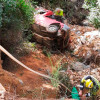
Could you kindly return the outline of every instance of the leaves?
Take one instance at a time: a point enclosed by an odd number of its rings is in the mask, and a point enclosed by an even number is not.
[[[0,2],[0,28],[2,25],[1,21],[2,23],[2,13],[3,9],[2,8],[2,4]]]
[[[90,21],[94,26],[94,27],[99,28],[100,28],[100,1],[98,0],[85,0],[84,6],[83,7],[87,9],[89,9],[90,12],[88,18]]]
[[[33,22],[33,14],[34,8],[28,0],[26,3],[26,0],[0,0],[0,27],[5,28],[12,28],[22,30],[25,28],[28,28],[30,24],[34,23]]]

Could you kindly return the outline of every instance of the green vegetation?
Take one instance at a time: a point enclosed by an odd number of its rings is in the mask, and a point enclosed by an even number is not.
[[[14,51],[13,53],[18,54],[16,53],[15,53],[16,51],[17,53],[16,48],[22,48],[22,49],[19,50],[22,51],[23,48],[22,47],[24,47],[20,44],[23,44],[23,39],[24,41],[23,37],[24,31],[28,30],[31,24],[33,24],[34,21],[33,16],[34,18],[34,14],[33,14],[35,10],[33,6],[32,7],[32,3],[28,0],[0,0],[0,33],[1,37],[2,45],[3,46],[9,51],[13,50]],[[29,34],[27,37],[27,39],[29,39],[33,36]]]
[[[83,7],[84,7],[84,8],[89,10],[89,14],[87,18],[88,18],[90,22],[95,26],[93,27],[100,28],[100,0],[85,0]]]
[[[56,62],[59,62],[55,65],[54,66],[53,62],[50,57],[49,57],[52,68],[52,74],[51,75],[53,79],[51,79],[51,81],[52,85],[58,89],[59,89],[59,91],[58,96],[62,96],[63,94],[63,96],[67,94],[69,94],[68,88],[70,91],[72,88],[70,80],[68,76],[65,72],[66,72],[68,66],[67,63],[65,63],[61,64],[63,58],[62,58]]]
[[[24,41],[24,43],[23,44],[25,49],[28,50],[34,51],[38,48],[36,48],[36,43],[34,42],[32,43],[28,41]]]
[[[56,80],[51,80],[53,86],[58,88],[59,84],[59,80],[60,72],[59,74],[60,67],[59,67],[57,68],[55,69],[57,70],[53,70],[52,75],[52,77]]]
[[[42,52],[45,56],[50,57],[52,55],[48,49],[47,47],[46,49],[45,45]]]
[[[53,66],[54,71],[53,69],[52,73],[52,77],[57,81],[51,80],[51,81],[54,87],[58,87],[59,86],[59,82],[63,83],[65,86],[69,87],[70,90],[69,83],[70,85],[70,81],[67,75],[66,73],[65,75],[66,68],[63,67],[59,65],[56,67],[57,66]]]
[[[28,28],[29,26],[29,25],[33,23],[33,13],[34,9],[30,2],[25,0],[0,0],[0,28],[2,28],[11,29],[11,28],[23,30],[24,28]]]
[[[52,76],[55,80],[51,80],[51,82],[53,86],[59,89],[59,92],[58,92],[58,97],[62,96],[69,95],[69,90],[71,90],[72,89],[72,86],[70,80],[67,74],[65,73],[66,67],[65,70],[64,69],[62,66],[59,66],[59,65],[57,66],[56,70],[53,70],[53,72],[52,72]],[[65,87],[67,87],[65,88]],[[68,89],[69,89],[69,90]]]

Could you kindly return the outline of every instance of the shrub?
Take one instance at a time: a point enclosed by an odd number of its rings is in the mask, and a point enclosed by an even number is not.
[[[29,1],[26,2],[26,0],[0,0],[0,28],[4,28],[11,29],[9,28],[19,29],[23,30],[25,28],[29,27],[29,26],[33,21],[33,13],[34,9]]]
[[[95,26],[93,27],[100,28],[100,0],[85,0],[83,7],[86,9],[89,9],[90,12],[87,18],[88,18],[90,22]]]
[[[58,95],[56,96],[61,97],[67,95],[69,95],[71,93],[68,91],[72,89],[72,85],[70,81],[69,77],[66,73],[66,71],[68,67],[67,63],[68,65],[67,61],[66,63],[61,63],[63,58],[65,57],[63,57],[59,60],[57,62],[55,66],[53,63],[54,61],[51,60],[50,56],[48,56],[51,64],[52,70],[52,71],[51,75],[53,79],[51,79],[51,82],[53,86],[57,88],[58,92]]]
[[[70,80],[68,76],[66,73],[62,72],[66,70],[66,68],[63,67],[63,66],[60,66],[58,65],[58,67],[56,68],[56,70],[53,70],[53,72],[52,72],[52,76],[55,80],[51,80],[51,82],[54,87],[58,88],[59,91],[58,91],[58,97],[66,96],[66,95],[70,95],[70,92],[68,91],[72,89],[72,86]],[[67,87],[67,88],[64,87]],[[68,89],[70,89],[68,90]],[[55,67],[55,66],[54,66]],[[62,85],[63,84],[63,85]],[[68,88],[68,89],[67,88]]]

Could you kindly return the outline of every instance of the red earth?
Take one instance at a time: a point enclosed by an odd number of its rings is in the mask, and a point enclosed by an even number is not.
[[[35,74],[34,73],[29,71],[24,68],[20,67],[21,68],[17,70],[15,74],[16,74],[17,78],[18,77],[24,82],[25,86],[24,88],[28,91],[32,91],[32,93],[25,93],[26,95],[27,96],[31,98],[33,97],[34,98],[56,98],[57,93],[55,88],[54,87],[49,84],[51,84],[50,80],[47,79]],[[42,73],[46,75],[50,74],[52,69],[50,62],[50,59],[42,53],[42,50],[37,50],[39,51],[35,50],[37,51],[32,52],[29,54],[20,58],[20,61],[26,65],[30,68],[38,72]]]
[[[47,98],[57,98],[57,89],[55,89],[52,85],[51,87],[51,83],[50,80],[47,79],[33,73],[29,71],[24,68],[20,67],[16,72],[14,72],[18,78],[19,77],[24,83],[24,89],[27,90],[27,93],[25,92],[24,96],[31,98],[36,98],[40,99]],[[34,50],[36,51],[31,52],[27,55],[24,56],[20,58],[20,61],[26,65],[30,68],[38,72],[42,73],[46,75],[50,75],[52,72],[52,70],[55,70],[57,66],[56,66],[60,59],[61,60],[62,58],[62,62],[67,62],[69,63],[75,60],[75,58],[70,56],[70,53],[67,53],[67,58],[64,53],[56,54],[51,55],[50,58],[43,54],[43,50],[41,48],[37,47],[38,49]],[[71,37],[72,41],[73,41],[73,39],[78,35],[74,32],[80,31],[82,35],[85,32],[94,30],[94,28],[92,27],[87,27],[75,25],[69,25],[71,29],[74,29],[75,27],[75,30],[71,31]],[[54,65],[51,64],[51,60],[52,62]],[[75,45],[72,43],[71,43],[71,45]]]
[[[51,99],[50,98],[54,99],[52,98],[57,98],[58,94],[58,90],[54,87],[51,85],[51,81],[48,79],[41,76],[34,74],[36,73],[31,72],[26,69],[22,67],[21,67],[15,72],[14,70],[14,74],[20,79],[24,82],[24,89],[26,90],[24,95],[26,97],[33,98],[37,98],[39,99],[44,98],[48,99],[47,98]],[[71,58],[69,53],[67,54],[68,58],[67,56],[68,59],[67,60],[65,54],[61,53],[57,54],[51,54],[51,56],[49,57],[44,54],[42,49],[38,47],[38,51],[37,48],[35,51],[31,52],[27,55],[24,56],[20,58],[20,61],[30,68],[38,72],[42,73],[46,75],[50,75],[52,72],[52,71],[56,70],[58,66],[57,66],[60,60],[60,63],[68,62],[71,63],[69,62],[75,59],[73,58]],[[47,50],[46,52],[48,52]]]
[[[44,99],[51,98],[53,100],[52,98],[57,98],[57,94],[58,90],[51,85],[51,81],[49,79],[41,77],[41,76],[35,74],[20,66],[17,70],[13,72],[14,74],[8,72],[7,71],[5,75],[1,69],[0,74],[1,72],[0,76],[2,76],[0,80],[0,81],[2,84],[6,84],[7,85],[3,87],[7,88],[5,89],[8,90],[8,84],[10,84],[11,88],[13,83],[18,89],[18,93],[21,97],[25,97],[29,98],[25,100],[34,99]],[[50,75],[52,73],[52,69],[54,71],[58,67],[57,65],[59,62],[60,59],[64,64],[64,62],[68,62],[69,63],[75,60],[75,58],[70,56],[70,52],[69,54],[67,51],[67,56],[65,56],[66,53],[52,54],[49,59],[43,52],[43,49],[37,45],[37,49],[36,49],[28,54],[21,57],[20,56],[20,61],[30,68],[38,72],[42,73],[46,75]],[[79,32],[83,33],[87,31],[92,31],[93,29],[94,28],[87,27],[83,27],[75,25],[70,25],[68,26],[72,28],[70,29],[74,29],[75,28],[76,30],[71,31],[71,35],[72,41],[76,37],[75,31],[81,31]],[[23,81],[23,83],[22,85],[17,82],[17,78]],[[70,44],[73,45],[74,45],[73,42]],[[20,92],[21,90],[21,94]]]

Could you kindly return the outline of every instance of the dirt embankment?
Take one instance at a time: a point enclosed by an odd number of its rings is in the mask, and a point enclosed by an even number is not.
[[[5,71],[1,69],[0,74],[0,81],[6,89],[9,92],[13,93],[15,98],[22,97],[26,97],[29,98],[25,100],[31,100],[34,98],[38,99],[57,98],[57,96],[58,90],[51,86],[51,81],[47,79],[37,75],[25,69],[20,66],[19,65],[18,69],[14,70],[12,70],[12,73]],[[65,67],[69,69],[65,71],[63,69],[62,72],[66,73],[69,77],[73,86],[77,84],[79,84],[80,79],[89,72],[91,72],[87,74],[95,75],[92,73],[97,72],[98,72],[96,75],[98,76],[99,75],[99,70],[93,70],[93,68],[97,68],[98,66],[92,67],[93,65],[94,63],[91,64],[89,69],[81,69],[81,71],[76,71],[75,68],[70,68],[73,66],[70,64],[74,63],[74,65],[77,61],[81,61],[82,63],[82,59],[80,59],[81,55],[78,57],[77,57],[71,53],[73,52],[66,51],[65,53],[53,54],[50,55],[50,58],[45,55],[44,55],[42,46],[38,45],[37,45],[35,49],[27,55],[22,55],[24,56],[20,57],[20,61],[24,63],[26,65],[34,70],[44,74],[47,75],[51,75],[52,70],[56,70],[57,68],[57,66],[56,66],[60,59],[61,60],[62,58],[61,64],[68,63]],[[92,31],[95,30],[94,28],[81,26],[75,25],[68,25],[71,29],[71,39],[72,41],[70,45],[71,45],[72,51],[75,49],[73,49],[74,47],[76,42],[75,41],[80,34],[83,34],[88,31]],[[14,62],[13,67],[17,64],[15,63]],[[8,65],[9,68],[9,61],[6,66]],[[92,70],[91,71],[91,66],[92,68]],[[52,64],[51,62],[52,60]],[[80,64],[79,62],[78,64]],[[19,95],[16,95],[17,94]],[[12,97],[13,99],[13,96]]]
[[[58,90],[51,85],[51,81],[49,79],[45,78],[44,78],[33,73],[25,69],[20,66],[18,69],[14,70],[11,71],[15,74],[13,74],[11,73],[6,71],[2,71],[2,75],[1,75],[2,77],[0,81],[6,89],[9,92],[14,94],[11,94],[12,99],[13,97],[18,98],[20,95],[20,97],[24,97],[24,98],[26,97],[31,99],[34,98],[38,99],[57,98],[58,94],[57,95],[58,91]],[[64,55],[62,54],[53,54],[53,55],[51,54],[50,58],[45,55],[44,56],[43,50],[38,48],[34,51],[29,53],[28,55],[24,55],[24,56],[20,58],[21,63],[22,62],[30,68],[38,72],[42,73],[46,75],[51,75],[52,71],[52,70],[56,70],[57,68],[57,66],[52,66],[57,64],[61,58],[63,58]],[[66,57],[64,57],[63,62],[67,62],[68,58],[67,60]],[[8,96],[9,97],[10,93]],[[10,91],[9,89],[10,87]],[[29,100],[28,98],[27,100]]]

